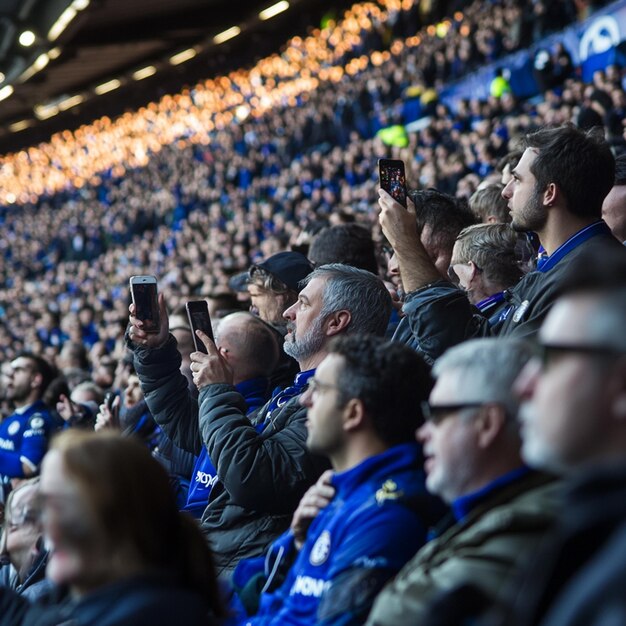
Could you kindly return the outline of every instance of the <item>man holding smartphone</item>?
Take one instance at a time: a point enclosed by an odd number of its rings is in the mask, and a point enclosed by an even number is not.
[[[321,266],[308,276],[295,304],[286,310],[287,329],[284,350],[298,361],[301,370],[290,385],[253,414],[247,417],[244,398],[233,386],[232,370],[223,352],[206,335],[198,333],[207,348],[207,355],[195,351],[191,356],[193,379],[200,393],[197,401],[190,396],[186,381],[179,371],[180,356],[168,331],[168,320],[164,300],[160,297],[161,322],[159,332],[153,335],[144,332],[132,306],[128,336],[136,370],[142,382],[148,404],[156,421],[176,444],[197,454],[205,446],[218,476],[202,519],[202,526],[209,534],[220,578],[227,580],[240,559],[260,555],[287,527],[302,495],[328,466],[328,462],[307,449],[306,409],[298,402],[317,366],[326,356],[328,343],[335,336],[355,333],[384,334],[391,311],[391,299],[382,281],[369,272],[338,264]]]

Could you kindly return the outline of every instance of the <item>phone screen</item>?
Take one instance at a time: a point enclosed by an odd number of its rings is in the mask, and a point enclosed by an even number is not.
[[[388,192],[396,201],[406,208],[407,204],[407,198],[405,169],[403,160],[379,159],[379,172],[381,188]]]
[[[197,351],[207,353],[206,347],[199,337],[195,333],[196,330],[200,330],[209,336],[213,341],[214,339],[210,317],[206,301],[201,300],[199,301],[191,301],[186,304],[186,307],[195,347]]]
[[[159,330],[159,314],[157,294],[157,285],[155,277],[145,276],[131,277],[130,285],[132,298],[136,308],[135,314],[144,324],[143,328],[146,333],[157,333]]]

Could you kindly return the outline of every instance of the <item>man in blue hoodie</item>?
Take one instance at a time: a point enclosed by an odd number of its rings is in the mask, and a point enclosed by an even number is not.
[[[439,502],[429,497],[425,489],[421,450],[413,435],[421,422],[420,401],[427,397],[431,384],[429,370],[421,358],[407,347],[374,337],[352,336],[335,340],[301,398],[301,403],[307,407],[308,447],[311,452],[326,455],[331,461],[333,472],[322,477],[321,482],[329,482],[335,497],[312,520],[307,510],[315,501],[320,484],[304,497],[290,529],[274,543],[265,562],[265,583],[257,616],[243,619],[241,623],[254,625],[285,624],[339,624],[362,623],[376,594],[424,542],[429,524],[440,510]],[[235,573],[234,582],[243,584],[253,568],[253,563],[244,560]],[[249,590],[242,584],[244,602]]]

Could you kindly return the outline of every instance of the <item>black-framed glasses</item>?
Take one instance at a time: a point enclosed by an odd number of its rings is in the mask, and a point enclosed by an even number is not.
[[[464,265],[470,263],[467,261],[456,261],[451,263],[447,271],[447,275],[450,281],[458,286],[460,283],[460,279],[458,275],[454,269],[454,266],[459,265]],[[474,266],[477,272],[480,273],[482,272],[482,269],[475,264]]]
[[[483,406],[487,402],[471,402],[437,405],[432,405],[426,401],[422,401],[421,406],[422,414],[425,421],[431,422],[437,424],[453,414],[469,408],[477,408]]]
[[[312,393],[318,393],[326,389],[338,389],[338,386],[330,383],[324,383],[313,377],[308,380],[308,389]]]
[[[575,345],[567,344],[537,343],[536,348],[542,367],[546,368],[552,362],[561,356],[569,354],[580,354],[603,357],[616,357],[624,354],[624,352],[607,346]]]

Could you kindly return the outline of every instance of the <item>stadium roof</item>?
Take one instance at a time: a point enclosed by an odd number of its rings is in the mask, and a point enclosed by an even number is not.
[[[290,36],[303,33],[309,25],[319,25],[321,16],[331,7],[337,10],[350,3],[327,0],[289,0],[287,10],[269,19],[261,19],[259,12],[276,4],[280,0],[0,0],[0,153],[6,153],[45,140],[53,133],[63,129],[76,127],[103,115],[116,115],[177,91],[183,86],[248,64],[277,50]],[[233,27],[240,27],[240,35],[224,42]],[[20,35],[25,44],[32,40],[30,47],[20,43]],[[21,35],[30,30],[32,35]]]

